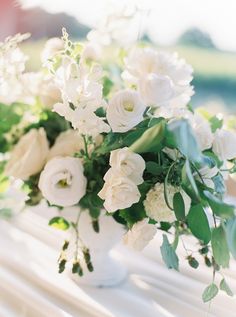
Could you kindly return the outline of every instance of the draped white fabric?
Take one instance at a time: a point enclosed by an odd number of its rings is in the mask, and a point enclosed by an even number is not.
[[[129,270],[129,278],[119,286],[111,288],[100,288],[80,287],[66,274],[58,274],[56,261],[64,237],[60,232],[48,227],[46,220],[39,209],[33,212],[25,212],[13,222],[0,221],[0,317],[18,317],[22,316],[31,317],[88,317],[92,316],[107,317],[199,317],[204,316],[213,317],[236,317],[236,297],[231,298],[221,292],[210,306],[202,303],[201,296],[203,290],[211,281],[211,271],[202,264],[200,270],[195,270],[189,267],[186,261],[181,261],[180,273],[167,269],[162,262],[159,249],[162,237],[158,233],[156,237],[142,253],[136,253],[118,245],[113,254],[122,260]],[[234,262],[229,270],[224,271],[224,276],[231,287],[236,293],[236,263]],[[191,248],[193,241],[188,240],[186,248]],[[180,248],[182,258],[186,257],[185,251]]]

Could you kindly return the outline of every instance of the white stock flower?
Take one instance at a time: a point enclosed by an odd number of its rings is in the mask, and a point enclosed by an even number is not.
[[[214,137],[213,146],[213,150],[216,155],[218,155],[221,160],[230,160],[236,158],[236,133],[223,129],[219,129],[215,132]]]
[[[113,132],[124,132],[128,131],[134,127],[143,120],[143,115],[146,108],[145,104],[142,102],[138,93],[132,90],[126,89],[128,90],[122,90],[117,92],[111,99],[107,108],[107,118],[108,122],[111,127]]]
[[[102,133],[106,133],[110,132],[110,127],[106,122],[105,124],[104,119],[99,117],[93,112],[89,109],[85,108],[86,109],[81,109],[77,108],[74,112],[71,121],[73,128],[78,130],[80,134],[90,135],[94,138],[98,136],[98,135]]]
[[[147,218],[134,224],[131,229],[127,232],[123,238],[123,242],[127,245],[138,251],[140,251],[144,249],[148,243],[152,240],[155,235],[157,231],[157,229],[155,225],[151,224],[148,223],[148,219]]]
[[[83,173],[84,169],[80,159],[71,157],[55,157],[49,161],[46,165],[44,169],[41,173],[38,186],[42,193],[43,197],[47,199],[50,204],[65,207],[71,206],[77,204],[81,198],[85,195],[86,191],[87,180]]]
[[[33,129],[23,136],[12,151],[10,159],[7,164],[5,168],[5,172],[7,176],[12,176],[24,180],[28,179],[32,175],[36,174],[41,171],[46,161],[49,149],[48,143],[47,139],[46,134],[43,128],[38,129],[40,130]]]
[[[38,94],[39,97],[43,105],[48,108],[52,108],[54,104],[61,101],[61,92],[60,90],[54,81],[54,79],[52,76],[48,75],[43,77],[40,84],[40,88]]]
[[[164,184],[162,183],[156,183],[154,187],[150,189],[146,196],[146,198],[144,202],[144,206],[147,214],[150,218],[155,220],[158,221],[168,222],[172,222],[176,220],[174,212],[167,206],[164,195]],[[167,187],[167,193],[168,201],[170,204],[170,206],[173,206],[173,197],[175,193],[179,191],[179,189],[169,184]],[[189,196],[182,190],[181,189],[181,194],[183,198],[185,206],[185,213],[187,214],[190,208],[191,200]]]
[[[98,194],[99,197],[104,200],[104,208],[109,212],[115,212],[116,210],[128,208],[132,206],[133,204],[138,202],[141,196],[137,186],[134,182],[126,177],[121,176],[118,174],[112,172],[111,168],[104,177],[105,183],[102,189]]]
[[[50,59],[54,57],[57,53],[61,52],[64,48],[64,41],[61,39],[56,37],[50,39],[46,42],[43,50],[41,54],[41,60],[44,64],[45,63]]]
[[[119,149],[118,149],[111,152],[110,159],[110,167],[111,165],[113,171],[117,171],[118,174],[128,177],[131,180],[137,185],[141,184],[143,181],[143,177],[142,177],[144,169],[145,169],[145,162],[141,155],[137,154],[133,152],[127,147]]]
[[[159,52],[151,48],[133,48],[125,61],[126,69],[123,74],[123,78],[128,80],[130,83],[138,85],[138,89],[143,99],[149,101],[148,105],[163,106],[183,106],[187,104],[193,92],[190,83],[192,79],[192,67],[186,63],[183,59],[179,59],[177,54],[172,54],[164,52]],[[154,77],[155,74],[158,77]],[[168,82],[166,78],[170,80]]]

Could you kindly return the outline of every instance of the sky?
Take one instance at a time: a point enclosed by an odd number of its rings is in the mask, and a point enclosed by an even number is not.
[[[113,7],[119,3],[123,2],[128,5],[135,3],[142,11],[142,26],[146,28],[151,38],[155,41],[162,45],[168,45],[173,44],[180,34],[190,27],[197,27],[210,34],[215,44],[221,49],[225,50],[236,51],[236,0],[124,0],[41,0],[20,0],[26,8],[39,6],[52,13],[65,12],[74,16],[82,23],[94,27],[104,15],[104,12],[109,8]]]

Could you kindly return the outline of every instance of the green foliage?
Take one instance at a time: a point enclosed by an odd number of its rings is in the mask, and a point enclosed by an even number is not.
[[[211,208],[215,215],[222,217],[220,218],[228,219],[234,216],[235,210],[235,206],[227,204],[222,201],[216,197],[211,193],[208,191],[204,191],[204,195],[206,198]]]
[[[157,152],[161,149],[162,145],[162,141],[164,137],[165,125],[163,121],[162,121],[157,124],[147,129],[130,147],[130,148],[133,152],[140,153],[153,152]]]
[[[57,229],[62,230],[64,231],[69,229],[70,225],[68,221],[65,218],[61,217],[56,217],[52,218],[49,222],[49,225]]]
[[[224,293],[225,291],[227,295],[232,297],[234,295],[232,291],[226,282],[224,278],[223,278],[220,283],[220,290],[224,291]]]
[[[210,241],[211,237],[211,233],[207,217],[203,208],[201,204],[199,204],[191,207],[187,216],[187,223],[189,228],[193,235],[206,244]]]
[[[106,75],[103,79],[103,93],[104,97],[107,97],[109,94],[111,90],[114,85],[113,81],[107,76]]]
[[[45,129],[50,145],[54,145],[55,140],[60,133],[70,128],[67,121],[56,113],[49,110],[46,110],[41,113],[40,120],[36,123],[32,124],[27,127],[26,132],[27,132],[33,128],[39,129],[41,127]]]
[[[213,283],[208,286],[207,287],[204,291],[202,297],[202,298],[205,303],[210,301],[217,295],[219,290],[218,289],[217,285],[214,283]]]
[[[224,229],[221,225],[220,227],[212,229],[212,235],[211,242],[214,259],[218,265],[222,266],[224,268],[229,267],[229,263],[230,257],[227,243],[226,236]]]
[[[167,137],[170,143],[174,144],[184,156],[188,159],[193,162],[200,162],[202,161],[202,157],[201,152],[199,148],[192,129],[189,123],[186,119],[177,119],[179,120],[174,120],[169,123],[167,127],[168,132],[167,133]]]
[[[162,257],[166,265],[169,269],[174,269],[178,271],[179,269],[179,260],[175,251],[171,244],[170,244],[166,235],[164,233],[163,238],[163,242],[161,248],[160,247],[161,251]]]
[[[234,258],[236,259],[236,216],[233,217],[233,218],[226,221],[226,223],[225,228],[227,241],[229,249]]]
[[[182,221],[185,219],[185,207],[183,198],[180,192],[176,192],[173,198],[173,206],[175,214],[177,220]]]
[[[209,120],[209,124],[210,122],[212,132],[215,133],[217,129],[221,129],[223,125],[223,119],[220,119],[216,116],[211,117]]]
[[[11,131],[12,128],[20,122],[23,112],[26,106],[22,104],[16,103],[9,105],[1,104],[0,102],[0,116],[1,120],[0,129],[0,152],[3,153],[7,152],[12,144],[8,144],[10,143],[6,140],[5,134]]]

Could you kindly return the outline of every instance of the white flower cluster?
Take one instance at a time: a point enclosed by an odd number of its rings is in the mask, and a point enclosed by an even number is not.
[[[115,150],[111,152],[110,160],[110,164],[111,168],[107,172],[104,177],[105,183],[102,189],[98,194],[100,198],[104,200],[104,205],[105,209],[109,212],[113,212],[117,210],[122,209],[128,208],[139,201],[141,195],[138,189],[137,185],[141,184],[143,181],[142,175],[145,168],[145,162],[143,158],[138,154],[132,152],[129,148],[125,147],[125,148]]]
[[[0,101],[6,104],[10,104],[14,102],[19,100],[22,96],[22,90],[23,90],[21,78],[23,73],[25,69],[25,64],[27,60],[26,55],[22,52],[18,46],[18,44],[29,37],[29,34],[20,35],[22,34],[18,34],[13,37],[6,38],[5,42],[0,42]]]
[[[163,183],[156,183],[154,187],[150,189],[146,196],[146,198],[144,202],[144,206],[147,214],[150,218],[160,222],[173,222],[176,220],[175,216],[174,211],[170,209],[167,205],[165,198],[164,193],[165,188]],[[179,189],[169,184],[168,183],[167,190],[167,195],[168,201],[170,204],[172,208],[173,205],[173,198],[175,193],[179,191]],[[191,200],[189,196],[182,190],[181,189],[181,194],[183,198],[185,206],[185,210],[186,214],[187,214],[190,208],[191,202]]]
[[[192,79],[192,67],[183,60],[178,58],[177,54],[172,54],[164,52],[159,52],[151,48],[134,48],[125,60],[126,69],[123,74],[123,78],[131,84],[136,85],[139,93],[146,104],[155,108],[164,106],[169,108],[184,106],[188,103],[193,93],[193,89],[190,83]]]
[[[95,137],[99,134],[105,132],[109,132],[110,128],[108,124],[104,122],[104,118],[98,117],[95,113],[98,108],[107,106],[103,98],[103,85],[100,83],[103,72],[102,67],[96,63],[91,66],[88,66],[83,58],[81,58],[79,63],[71,56],[61,54],[61,63],[55,72],[54,79],[57,88],[60,90],[62,102],[55,103],[52,109],[72,124],[73,128],[78,130],[80,134],[88,135]],[[43,58],[54,56],[56,53],[61,52],[61,45],[59,45],[58,41],[52,41],[46,47],[46,53],[43,54]]]

